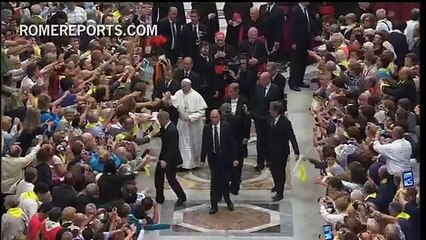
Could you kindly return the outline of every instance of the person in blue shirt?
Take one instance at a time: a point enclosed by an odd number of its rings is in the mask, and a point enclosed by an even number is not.
[[[93,153],[89,163],[92,169],[93,170],[99,173],[103,173],[104,171],[104,162],[109,159],[112,159],[117,169],[121,166],[122,162],[121,158],[115,153],[112,153],[112,154],[105,150],[100,150],[99,152]]]
[[[62,101],[63,100],[59,99],[53,103],[51,103],[51,99],[52,100],[50,96],[46,94],[41,94],[38,100],[38,102],[37,106],[39,109],[41,114],[40,117],[40,121],[42,124],[42,128],[43,130],[49,137],[52,136],[55,130],[56,126],[58,126],[60,122],[60,117],[54,112],[57,112],[57,107],[56,107],[60,101]],[[52,107],[52,111],[49,110],[50,107]]]

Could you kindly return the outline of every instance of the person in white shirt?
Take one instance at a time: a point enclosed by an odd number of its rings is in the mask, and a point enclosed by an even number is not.
[[[387,32],[388,33],[393,29],[392,22],[387,19],[386,18],[386,11],[383,9],[378,9],[376,12],[376,16],[378,20],[376,26],[376,32],[383,31]]]
[[[344,219],[348,214],[347,215],[346,210],[348,207],[350,202],[348,198],[349,197],[341,197],[337,199],[333,202],[331,198],[327,197],[320,199],[320,213],[326,222],[334,226],[337,222],[344,223]],[[334,210],[335,208],[335,213],[330,213],[328,209],[330,207],[331,203],[332,203]]]
[[[26,192],[33,191],[34,187],[34,183],[36,182],[37,178],[37,169],[32,167],[29,167],[25,169],[24,177],[25,178],[20,181],[19,181],[17,185],[12,186],[11,191],[12,192],[14,192],[16,196],[20,196],[22,193]]]
[[[52,197],[49,190],[49,186],[43,183],[39,183],[34,186],[34,187],[33,191],[30,191],[22,193],[19,197],[19,207],[23,210],[25,217],[24,215],[24,220],[26,224],[26,227],[28,227],[29,222],[33,215],[36,214],[39,207],[43,202],[50,202],[52,201]]]
[[[400,174],[405,171],[407,171],[411,169],[410,163],[410,159],[412,154],[412,148],[410,142],[403,138],[404,132],[405,132],[402,127],[396,126],[392,131],[393,142],[386,144],[382,144],[377,140],[374,142],[373,147],[374,150],[381,155],[386,158],[386,167],[390,175]],[[379,139],[379,130],[376,134],[376,139]]]
[[[406,35],[407,41],[409,46],[409,50],[411,51],[415,43],[414,36],[415,25],[419,24],[420,10],[417,8],[415,8],[411,10],[411,16],[410,20],[407,21],[407,25],[404,31],[404,35]]]
[[[67,7],[63,10],[67,15],[69,25],[70,24],[83,24],[87,19],[86,11],[82,8],[78,6],[75,5],[75,3],[69,2],[66,3]]]
[[[1,162],[1,185],[2,193],[13,194],[11,191],[11,187],[17,183],[17,182],[23,178],[23,172],[24,168],[28,166],[32,161],[36,159],[36,154],[40,148],[41,140],[40,140],[38,145],[34,148],[32,150],[29,154],[24,157],[20,157],[22,150],[20,146],[16,145],[11,146],[8,155],[2,157]]]

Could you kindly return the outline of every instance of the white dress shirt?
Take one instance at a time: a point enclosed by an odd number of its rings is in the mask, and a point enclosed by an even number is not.
[[[231,113],[234,115],[236,115],[236,111],[238,103],[238,98],[234,99],[231,99]]]
[[[280,114],[279,116],[275,118],[274,125],[275,126],[276,126],[280,118]]]
[[[409,50],[413,50],[412,49],[415,43],[414,36],[414,30],[416,25],[420,23],[419,22],[418,20],[408,20],[407,22],[407,26],[404,31],[404,35],[406,35],[407,40],[409,48]]]
[[[330,224],[334,225],[339,222],[343,223],[344,221],[344,217],[347,216],[347,213],[336,213],[332,214],[327,211],[324,205],[321,205],[320,209],[320,213],[321,215],[324,219],[326,221]]]
[[[67,14],[68,23],[71,24],[80,24],[84,23],[87,19],[86,11],[82,8],[77,6],[74,7],[76,8],[72,11],[67,8],[66,7],[63,11]]]
[[[265,87],[264,88],[266,89],[264,93],[265,98],[266,97],[270,89],[271,85],[271,83],[270,83]]]
[[[170,120],[164,127],[164,129],[167,129],[168,125],[169,126],[171,122]]]
[[[217,130],[219,143],[220,146],[220,122],[218,122],[217,125],[213,125],[212,123],[212,128],[213,144],[213,151],[215,147],[214,145],[215,145],[214,137],[215,135],[215,126],[217,126]]]
[[[386,167],[390,175],[400,174],[405,171],[411,170],[410,161],[412,152],[412,148],[410,142],[404,139],[399,139],[390,143],[382,145],[379,141],[374,141],[373,149],[380,154],[385,157],[386,161]]]

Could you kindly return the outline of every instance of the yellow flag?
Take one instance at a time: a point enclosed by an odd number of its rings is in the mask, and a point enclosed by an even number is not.
[[[302,161],[299,166],[299,176],[298,174],[299,179],[302,183],[307,181],[307,176],[306,167],[304,161]]]
[[[146,165],[144,168],[146,176],[149,177],[150,177],[150,172],[149,165]]]
[[[38,45],[34,45],[34,52],[35,56],[40,57],[41,57],[41,50],[39,46]]]

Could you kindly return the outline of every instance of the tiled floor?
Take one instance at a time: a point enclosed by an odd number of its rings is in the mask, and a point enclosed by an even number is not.
[[[170,189],[165,190],[166,201],[161,207],[161,223],[177,224],[170,230],[153,231],[145,233],[144,240],[206,240],[239,239],[273,240],[277,239],[286,240],[307,240],[316,239],[322,228],[323,221],[319,215],[317,200],[325,191],[317,185],[313,185],[312,180],[320,173],[307,163],[307,169],[309,178],[307,182],[301,183],[296,179],[292,178],[293,190],[285,191],[285,199],[277,204],[272,204],[270,186],[264,182],[255,188],[243,186],[250,186],[247,182],[258,180],[263,176],[262,181],[271,180],[267,170],[259,176],[251,173],[250,166],[255,164],[255,141],[249,145],[249,156],[246,160],[246,174],[242,189],[238,196],[231,196],[236,208],[243,207],[247,209],[240,209],[231,213],[224,207],[220,209],[220,215],[208,216],[209,203],[208,176],[208,171],[204,170],[193,174],[189,177],[183,174],[178,177],[183,181],[188,181],[183,186],[188,198],[187,210],[175,209],[174,204],[176,197]],[[317,154],[312,145],[312,133],[313,121],[308,110],[312,99],[312,91],[305,89],[299,92],[288,91],[288,101],[289,117],[292,122],[301,152],[306,157],[317,158]],[[224,224],[221,222],[230,222],[225,228],[232,228],[237,229],[246,228],[245,231],[206,231],[202,228],[192,227],[187,224],[178,224],[185,222],[185,216],[193,224],[219,229],[214,224]],[[140,189],[154,186],[154,165],[149,177],[142,173],[138,177],[138,185]],[[261,227],[263,223],[261,218],[255,220],[256,214],[268,218],[263,212],[268,213],[272,224],[265,228]],[[154,153],[158,152],[160,145],[156,138],[150,145]],[[308,67],[305,79],[307,83],[312,76],[315,67]],[[257,224],[259,228],[248,230],[244,225],[250,223]],[[287,168],[292,169],[295,163],[291,155]],[[223,3],[217,3],[219,11],[222,9]],[[221,29],[226,28],[225,22],[221,21]],[[190,3],[184,3],[186,9],[190,9]],[[288,80],[288,72],[283,74]],[[278,225],[271,220],[278,220]],[[262,3],[254,3],[259,6]],[[185,211],[191,212],[185,215]],[[199,221],[193,221],[195,217]],[[217,218],[222,218],[219,222]]]

